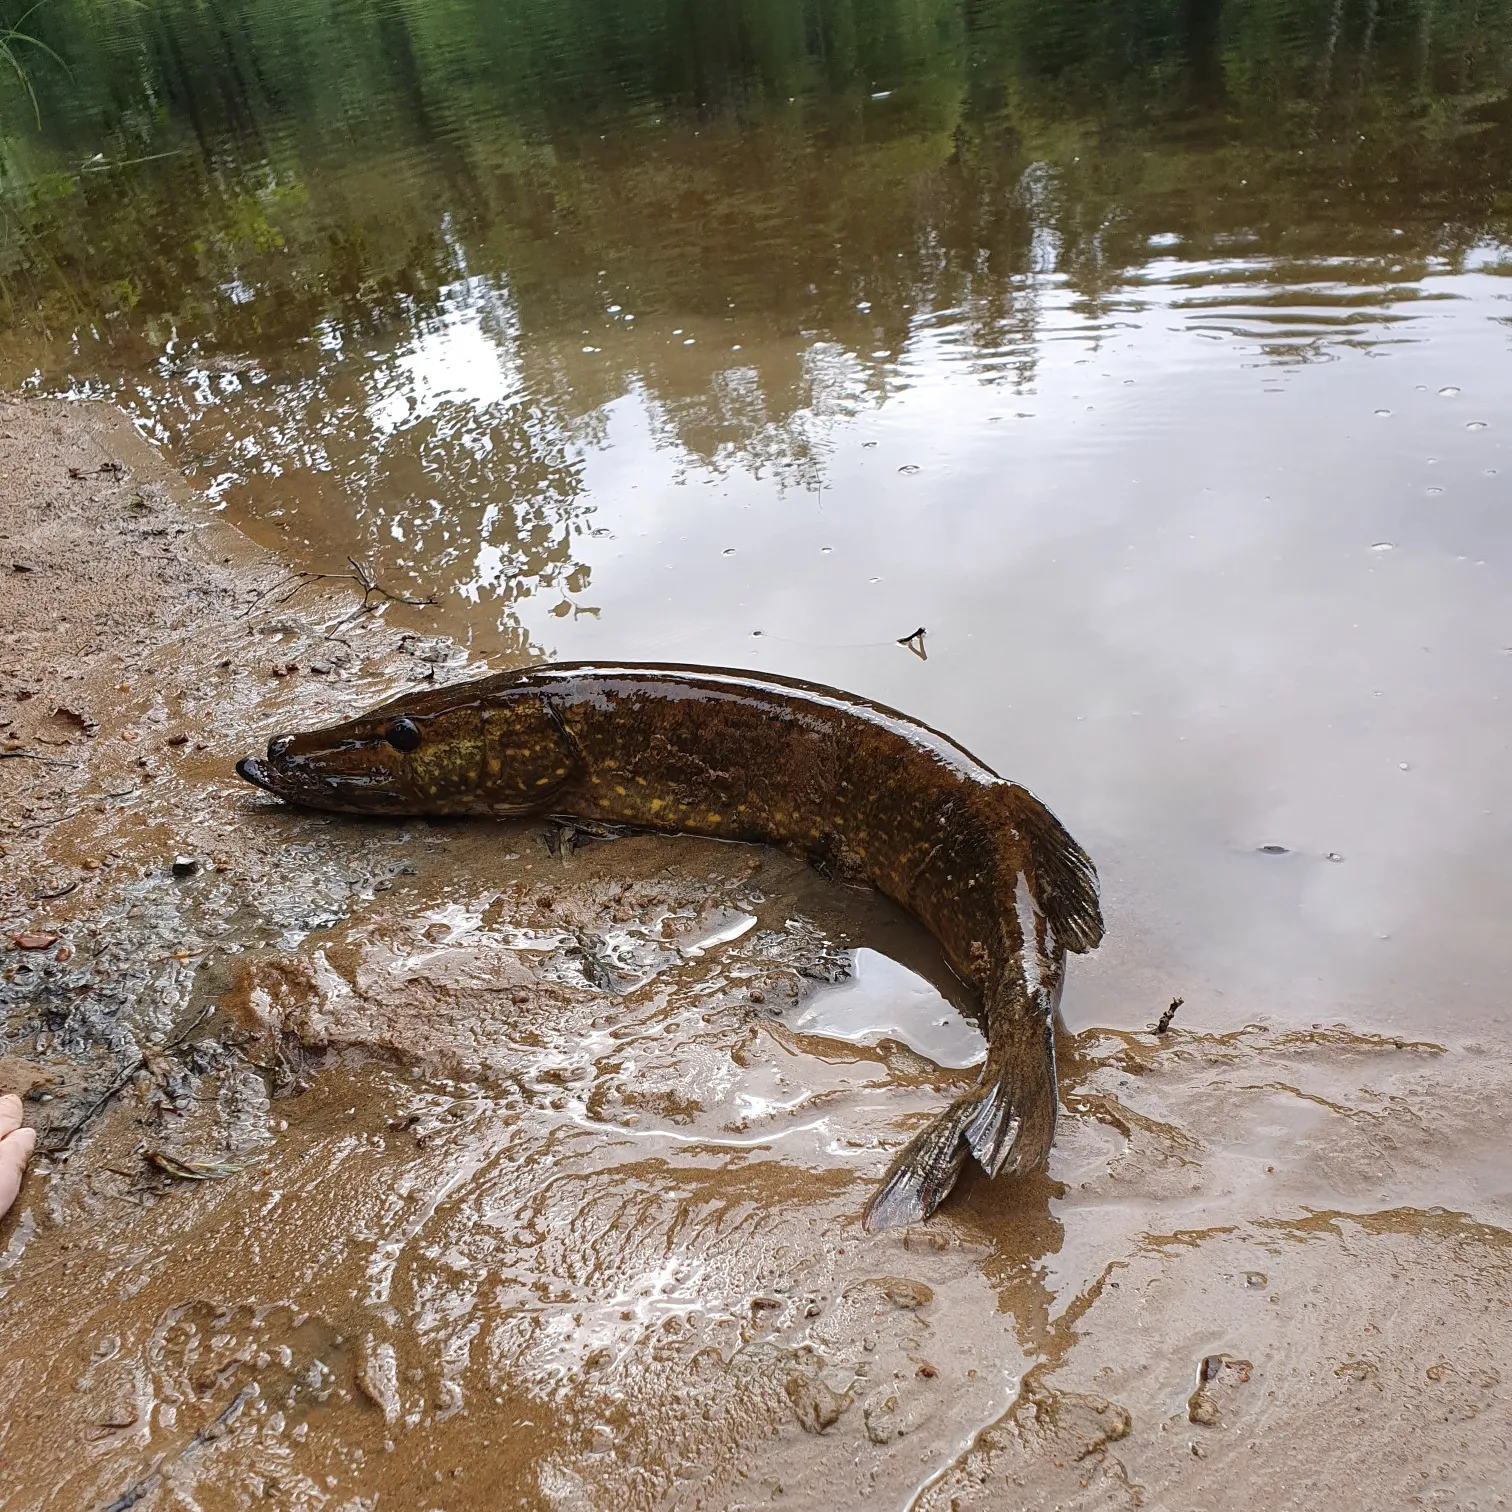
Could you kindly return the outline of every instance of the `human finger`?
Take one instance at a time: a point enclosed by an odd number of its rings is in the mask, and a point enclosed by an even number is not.
[[[23,1110],[21,1098],[15,1094],[0,1095],[0,1139],[21,1127],[23,1120]]]
[[[8,1211],[19,1192],[23,1173],[35,1147],[37,1133],[29,1127],[13,1131],[0,1139],[0,1216]]]

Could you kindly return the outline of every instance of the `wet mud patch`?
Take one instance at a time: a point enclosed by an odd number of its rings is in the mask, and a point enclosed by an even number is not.
[[[155,1474],[184,1497],[260,1483],[286,1495],[423,1496],[443,1506],[751,1507],[794,1495],[801,1505],[1134,1506],[1216,1494],[1240,1473],[1253,1485],[1410,1483],[1392,1434],[1442,1436],[1448,1489],[1496,1473],[1509,1231],[1439,1207],[1312,1211],[1294,1198],[1345,1179],[1404,1190],[1477,1096],[1512,1079],[1499,1059],[1330,1030],[1134,1037],[1092,1033],[1067,1046],[1067,1120],[1050,1181],[1006,1186],[977,1179],[928,1227],[875,1237],[859,1231],[864,1196],[927,1084],[898,1088],[880,1051],[796,1035],[749,995],[752,980],[823,991],[802,964],[844,958],[845,945],[817,926],[769,931],[766,909],[789,917],[805,879],[786,859],[701,843],[624,841],[564,864],[541,844],[504,863],[493,833],[477,835],[292,953],[248,962],[223,1003],[224,1033],[268,1078],[263,1158],[212,1182],[110,1180],[145,1115],[121,1106],[93,1135],[94,1172],[57,1173],[0,1281],[16,1362],[10,1402],[19,1413],[24,1379],[67,1405],[25,1449],[27,1505],[102,1504]],[[1234,1150],[1265,1136],[1277,1083],[1304,1090],[1342,1132],[1291,1141],[1288,1169],[1255,1176]],[[573,962],[580,933],[639,929],[664,957],[637,987],[614,991]],[[779,1069],[791,1104],[741,1126],[739,1097],[770,1089]],[[1433,1308],[1481,1320],[1446,1354]],[[1384,1144],[1372,1114],[1385,1106],[1400,1137]],[[310,1315],[305,1354],[284,1334]],[[732,914],[756,920],[729,939]],[[103,1347],[114,1369],[88,1372]]]
[[[1008,1401],[1022,1354],[1010,1317],[997,1315],[973,1247],[936,1236],[922,1246],[893,1242],[885,1259],[859,1235],[851,1180],[784,1162],[666,1158],[606,1142],[479,1086],[374,1064],[327,1067],[305,1093],[273,1101],[279,1125],[274,1159],[209,1184],[82,1183],[27,1237],[2,1285],[12,1373],[4,1409],[20,1430],[29,1393],[59,1404],[44,1426],[26,1425],[25,1476],[11,1482],[22,1505],[105,1505],[165,1462],[186,1495],[272,1475],[284,1487],[410,1488],[418,1466],[444,1476],[451,1505],[724,1505],[756,1446],[766,1444],[788,1480],[861,1447],[870,1456],[865,1481],[903,1490],[890,1451],[911,1436],[905,1479],[920,1452],[940,1453],[926,1426],[942,1419],[956,1436]],[[300,1353],[283,1333],[255,1334],[254,1320],[300,1315],[320,1303],[321,1349]],[[238,1423],[212,1445],[185,1443],[239,1401]],[[89,1372],[88,1361],[107,1351],[112,1367]],[[458,1469],[481,1485],[449,1485]]]
[[[823,898],[828,929],[805,912],[823,897],[806,867],[757,849],[643,835],[607,842],[567,859],[548,853],[538,827],[457,826],[449,839],[444,868],[423,867],[290,955],[248,960],[224,1002],[229,1016],[256,1041],[249,1053],[269,1064],[345,1052],[377,1053],[421,1070],[482,1079],[580,1131],[701,1157],[706,1143],[765,1159],[780,1140],[784,1158],[810,1157],[828,1167],[835,1149],[885,1149],[898,1113],[936,1105],[960,1077],[894,1042],[860,1046],[806,1029],[803,1006],[817,990],[849,975],[856,942],[909,928],[881,899]],[[957,1012],[919,978],[931,1012]]]
[[[1509,1487],[1499,1455],[1507,1440],[1510,1235],[1449,1212],[1401,1209],[1383,1213],[1319,1214],[1150,1238],[1110,1272],[1075,1322],[1078,1341],[1055,1372],[1035,1376],[1010,1414],[987,1430],[916,1503],[930,1512],[1018,1505],[1033,1509],[1225,1504],[1239,1484],[1255,1505],[1285,1505],[1297,1495],[1351,1498],[1350,1487],[1386,1487],[1401,1505],[1497,1506]]]

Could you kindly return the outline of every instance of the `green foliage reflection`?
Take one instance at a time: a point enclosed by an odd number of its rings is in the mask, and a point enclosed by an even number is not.
[[[1163,245],[1178,242],[1187,261],[1250,259],[1278,284],[1314,278],[1322,259],[1361,294],[1302,335],[1248,312],[1257,341],[1291,358],[1399,320],[1425,268],[1512,237],[1512,0],[575,0],[51,0],[27,19],[43,65],[0,82],[0,380],[113,384],[212,472],[251,467],[274,444],[278,476],[341,477],[376,530],[381,498],[427,499],[425,477],[467,478],[479,516],[460,536],[492,539],[497,592],[570,575],[579,448],[609,401],[638,390],[685,449],[813,480],[815,416],[885,394],[891,357],[933,312],[953,312],[984,382],[1032,383],[1047,289],[1066,289],[1091,327],[1114,317]],[[408,347],[494,303],[506,311],[496,343],[528,403],[461,422],[440,410],[384,431],[367,412],[388,404]],[[259,407],[258,434],[206,426],[236,398]],[[639,339],[597,337],[614,309],[634,313]],[[433,556],[460,549],[439,533],[425,547]],[[472,505],[433,500],[437,519]]]

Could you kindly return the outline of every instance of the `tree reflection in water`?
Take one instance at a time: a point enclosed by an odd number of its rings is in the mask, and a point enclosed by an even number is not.
[[[584,463],[627,402],[658,445],[705,475],[744,471],[817,490],[835,423],[911,384],[910,347],[924,340],[985,383],[1030,389],[1045,343],[1071,331],[1091,345],[1154,302],[1190,326],[1291,363],[1386,339],[1413,316],[1424,273],[1512,239],[1512,134],[1507,125],[1512,7],[1343,0],[1057,5],[1044,0],[643,2],[626,6],[357,4],[334,13],[279,0],[177,1],[107,13],[90,0],[56,0],[30,22],[74,71],[35,63],[40,134],[4,87],[1,380],[117,396],[252,530],[311,563],[361,552],[402,585],[489,601],[505,647],[528,650],[511,606],[542,590],[581,612],[588,574],[574,543],[594,525]]]

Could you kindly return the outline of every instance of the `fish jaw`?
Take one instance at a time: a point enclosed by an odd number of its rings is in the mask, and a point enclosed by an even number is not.
[[[268,792],[276,792],[263,763],[256,758],[248,756],[238,761],[235,766],[236,774],[245,780]]]
[[[394,774],[381,764],[364,763],[347,770],[333,770],[294,751],[295,741],[292,737],[278,737],[269,742],[266,758],[246,756],[235,764],[237,776],[291,805],[328,811],[374,814],[393,814],[406,811],[404,799],[393,780]]]

